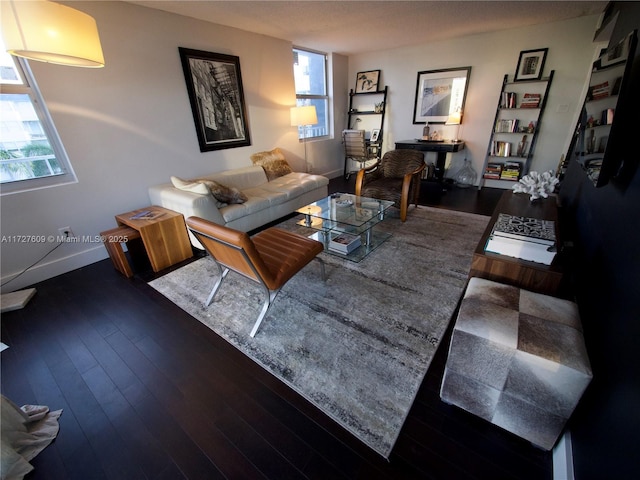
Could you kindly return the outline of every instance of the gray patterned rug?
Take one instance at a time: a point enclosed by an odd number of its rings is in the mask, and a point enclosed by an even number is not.
[[[465,287],[473,251],[490,217],[424,207],[412,208],[404,225],[398,218],[388,218],[374,228],[392,233],[391,237],[360,263],[353,263],[325,253],[320,254],[326,263],[327,281],[322,282],[318,262],[312,262],[285,285],[266,316],[255,338],[249,337],[249,332],[259,313],[263,300],[261,288],[234,273],[229,274],[211,306],[206,309],[203,304],[212,287],[217,270],[208,256],[150,282],[150,285],[310,401],[354,435],[381,455],[388,458],[424,376]],[[279,226],[304,233],[309,231],[295,224],[296,218],[284,222]]]

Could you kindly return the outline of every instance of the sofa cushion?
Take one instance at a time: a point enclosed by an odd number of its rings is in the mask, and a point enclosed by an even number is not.
[[[270,151],[259,152],[250,156],[252,163],[262,167],[267,175],[267,179],[270,181],[293,172],[280,149],[277,147]]]
[[[211,194],[220,202],[228,204],[240,204],[247,201],[247,197],[240,191],[233,187],[228,187],[212,180],[204,179],[184,180],[172,175],[171,180],[176,188],[194,193],[203,194]]]

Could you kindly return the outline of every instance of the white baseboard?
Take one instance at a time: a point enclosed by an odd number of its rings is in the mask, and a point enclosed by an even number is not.
[[[109,257],[103,245],[99,244],[91,248],[60,258],[39,264],[34,266],[18,277],[21,272],[16,272],[2,277],[1,283],[4,284],[14,278],[16,278],[3,288],[3,293],[19,290],[45,280],[99,261]]]
[[[573,464],[573,460],[571,436],[569,431],[566,431],[553,450],[553,480],[575,480]]]

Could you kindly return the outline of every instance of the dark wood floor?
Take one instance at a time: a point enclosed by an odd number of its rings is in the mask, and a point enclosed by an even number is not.
[[[36,285],[38,293],[24,309],[2,315],[2,341],[10,346],[2,355],[2,393],[17,403],[45,404],[54,409],[64,408],[58,439],[31,462],[36,468],[27,479],[216,479],[293,478],[548,479],[552,477],[551,454],[439,400],[439,389],[451,331],[443,341],[424,380],[389,461],[379,457],[310,404],[147,285],[142,274],[126,280],[105,260]],[[490,214],[501,192],[454,189],[421,201],[445,207]],[[347,191],[352,185],[341,180],[332,183],[332,191]]]

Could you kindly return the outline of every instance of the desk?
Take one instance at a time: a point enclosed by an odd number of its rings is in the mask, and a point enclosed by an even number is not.
[[[561,286],[563,277],[562,256],[559,251],[551,265],[547,265],[489,252],[484,250],[488,238],[499,213],[556,221],[556,235],[558,246],[562,245],[559,233],[557,200],[553,196],[531,204],[529,194],[516,194],[511,191],[505,191],[495,209],[491,219],[476,248],[473,257],[469,277],[479,277],[516,286],[523,289],[554,296],[558,296],[561,292]]]
[[[436,142],[422,141],[416,139],[399,141],[395,143],[395,149],[409,149],[418,150],[426,152],[437,152],[437,157],[434,175],[439,182],[443,182],[446,160],[446,154],[456,152],[464,149],[464,141],[448,141]]]

